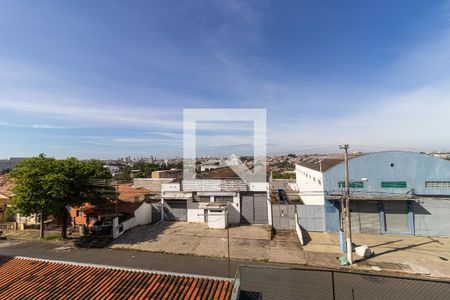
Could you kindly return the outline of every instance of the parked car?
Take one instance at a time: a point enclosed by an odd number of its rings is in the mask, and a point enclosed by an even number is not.
[[[95,222],[92,227],[92,230],[94,234],[102,235],[111,234],[112,228],[112,222],[110,221],[104,221],[100,220]]]

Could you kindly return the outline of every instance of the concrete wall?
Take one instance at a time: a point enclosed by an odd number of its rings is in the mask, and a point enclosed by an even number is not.
[[[128,230],[137,226],[142,225],[150,224],[152,220],[152,205],[148,203],[143,203],[134,213],[134,217],[131,218],[119,224],[117,217],[113,219],[113,238],[117,238]]]
[[[136,225],[144,225],[148,224],[152,222],[152,205],[149,203],[144,203],[135,211],[134,215],[136,219]]]
[[[187,200],[187,209],[188,207],[187,216],[187,221],[190,222],[203,223],[205,220],[205,210],[208,203],[204,202],[194,202],[191,198]],[[214,197],[210,197],[210,201],[212,202]]]
[[[425,188],[425,181],[450,181],[450,161],[442,159],[429,155],[411,152],[395,151],[389,151],[370,154],[351,159],[349,161],[349,169],[350,181],[356,181],[360,182],[362,178],[367,178],[367,182],[364,182],[364,187],[352,189],[354,195],[359,193],[366,194],[405,194],[413,188],[416,194],[429,195],[450,195],[450,188]],[[344,180],[344,164],[341,163],[328,170],[325,174],[324,182],[326,191],[335,193],[340,191],[339,186],[339,182]],[[381,188],[381,181],[406,181],[407,185],[406,188]]]
[[[304,241],[301,227],[299,223],[299,219],[296,211],[294,216],[295,220],[295,228],[297,235],[298,238],[301,245],[304,245]]]
[[[296,173],[296,181],[299,192],[299,194],[305,205],[324,205],[324,194],[323,177],[323,173],[302,166],[296,165],[295,171]]]
[[[133,186],[137,188],[145,188],[151,190],[149,191],[160,192],[161,190],[161,185],[169,183],[173,181],[173,179],[167,178],[135,178],[133,181]]]

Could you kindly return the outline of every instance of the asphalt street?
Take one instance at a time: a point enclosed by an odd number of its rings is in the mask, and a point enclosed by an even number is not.
[[[105,248],[100,249],[96,248],[78,248],[68,243],[31,241],[7,240],[0,242],[0,255],[17,256],[22,256],[34,258],[65,261],[113,266],[159,271],[201,275],[223,277],[228,277],[228,260],[224,259],[218,259],[185,255],[176,255],[129,250],[120,250]],[[253,262],[234,260],[230,260],[230,274],[233,278],[239,265],[269,265],[264,263]]]

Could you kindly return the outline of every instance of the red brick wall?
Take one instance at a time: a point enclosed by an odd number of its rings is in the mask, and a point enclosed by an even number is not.
[[[70,214],[72,225],[86,225],[86,216],[82,211],[80,215],[78,213],[78,209],[74,208],[71,208],[70,210]]]

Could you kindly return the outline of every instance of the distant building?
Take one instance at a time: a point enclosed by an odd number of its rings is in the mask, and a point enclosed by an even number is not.
[[[0,160],[0,173],[4,172],[13,168],[18,164],[27,158],[16,157],[12,157],[8,159],[4,159]]]
[[[173,182],[176,179],[172,178],[134,178],[133,181],[133,186],[137,188],[144,188],[149,190],[153,193],[160,193],[161,191],[161,185],[164,184]]]
[[[181,179],[182,177],[182,170],[180,169],[172,169],[170,170],[163,170],[153,171],[151,177],[155,179],[169,178],[174,179]]]
[[[432,155],[436,157],[442,158],[445,159],[450,159],[450,152],[445,152],[441,151],[439,152],[435,152],[429,153]]]
[[[421,153],[394,151],[388,151],[356,156],[349,159],[349,170],[351,198],[350,202],[352,231],[365,233],[450,236],[450,161]],[[311,159],[299,162],[296,166],[296,179],[300,196],[305,205],[299,215],[303,220],[303,225],[307,230],[316,231],[335,231],[339,229],[340,202],[345,186],[343,157],[316,157]]]
[[[111,174],[113,176],[119,175],[121,172],[120,173],[120,168],[118,166],[114,165],[104,165],[105,168],[108,169],[108,170]]]

